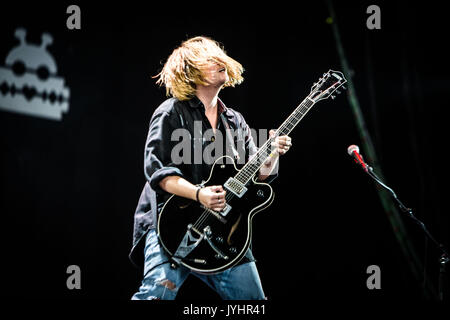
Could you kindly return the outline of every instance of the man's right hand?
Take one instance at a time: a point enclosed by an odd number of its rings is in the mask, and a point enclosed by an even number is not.
[[[226,205],[226,199],[225,201],[226,192],[221,185],[215,186],[210,186],[202,188],[199,192],[198,198],[201,204],[208,208],[216,211],[220,211],[224,209]]]

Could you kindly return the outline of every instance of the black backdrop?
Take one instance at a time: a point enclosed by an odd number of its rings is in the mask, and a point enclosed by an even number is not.
[[[225,4],[219,7],[179,6],[173,4],[147,5],[125,3],[94,5],[81,1],[81,30],[68,30],[66,8],[71,3],[0,5],[0,62],[18,42],[14,37],[16,27],[27,28],[27,41],[39,44],[42,32],[50,32],[55,40],[48,49],[58,64],[58,75],[64,77],[70,91],[70,109],[60,122],[0,111],[0,183],[2,295],[6,297],[26,297],[75,299],[100,298],[129,299],[139,285],[141,274],[127,260],[132,238],[133,214],[145,180],[143,172],[143,150],[152,111],[166,98],[164,90],[156,86],[151,76],[157,74],[166,58],[181,41],[197,35],[209,36],[223,43],[228,53],[243,64],[245,81],[239,87],[226,89],[220,94],[226,104],[242,112],[252,128],[273,128],[278,126],[307,94],[312,83],[328,69],[341,69],[331,28],[326,19],[329,15],[326,4],[320,1],[315,4],[272,5],[267,3],[244,9],[237,5]],[[300,298],[313,301],[337,299],[424,299],[420,282],[412,276],[381,205],[374,185],[346,154],[347,145],[361,143],[346,95],[341,95],[335,100],[318,103],[292,134],[294,147],[281,161],[279,178],[274,182],[276,202],[254,220],[254,250],[266,295],[274,302]],[[448,213],[445,206],[446,136],[447,121],[445,111],[448,86],[448,51],[441,36],[448,30],[443,7],[389,1],[376,3],[381,7],[381,30],[366,29],[368,3],[334,3],[343,42],[362,109],[387,181],[437,238],[448,245]],[[405,219],[407,230],[433,284],[437,285],[437,253],[429,242],[426,252],[423,235],[414,224]],[[178,300],[219,298],[196,278],[190,278],[181,289]],[[66,268],[73,264],[81,266],[82,290],[68,290]],[[381,290],[368,290],[366,268],[373,263],[381,268]]]

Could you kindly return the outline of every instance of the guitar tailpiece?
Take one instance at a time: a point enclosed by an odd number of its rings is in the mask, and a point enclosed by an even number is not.
[[[180,260],[179,259],[172,256],[170,259],[170,265],[171,269],[177,269],[180,265],[179,261],[176,260]]]

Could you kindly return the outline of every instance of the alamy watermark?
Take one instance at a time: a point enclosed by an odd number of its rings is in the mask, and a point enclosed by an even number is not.
[[[366,23],[367,28],[371,30],[376,29],[381,29],[381,10],[379,6],[375,5],[371,5],[367,7],[366,12],[366,13],[371,15],[367,18]]]
[[[227,128],[224,133],[220,130],[215,131],[211,128],[204,131],[202,129],[202,121],[194,121],[193,132],[185,128],[179,128],[174,130],[171,135],[171,141],[175,143],[171,151],[171,162],[176,165],[185,164],[205,164],[210,165],[219,160],[224,160],[228,165],[232,158],[237,165],[244,165],[246,162],[246,152],[250,152],[250,158],[257,153],[257,147],[267,146],[267,151],[264,155],[275,154],[276,150],[274,141],[267,142],[269,138],[269,130],[265,129],[248,129],[236,128],[238,129]],[[250,138],[255,144],[250,146]],[[260,158],[260,163],[267,159]],[[220,156],[229,156],[221,159]],[[270,146],[265,144],[270,142]]]
[[[71,265],[67,267],[66,272],[69,275],[66,281],[66,285],[69,290],[77,289],[81,289],[81,270],[79,266],[77,265]]]
[[[366,272],[366,273],[371,275],[366,279],[366,285],[369,290],[377,289],[381,289],[381,270],[379,266],[377,265],[371,265],[367,267]]]
[[[77,5],[69,5],[66,10],[66,13],[71,15],[67,18],[66,23],[66,25],[69,30],[71,30],[75,29],[80,30],[81,28],[81,10],[79,6]]]

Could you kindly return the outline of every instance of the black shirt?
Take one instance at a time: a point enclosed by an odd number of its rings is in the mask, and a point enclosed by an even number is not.
[[[144,172],[147,179],[141,194],[134,216],[134,223],[133,246],[130,253],[130,259],[137,265],[141,265],[143,250],[138,249],[147,231],[156,227],[157,212],[159,213],[165,202],[171,195],[160,188],[159,183],[162,179],[168,176],[181,176],[193,184],[198,184],[208,179],[213,160],[223,155],[238,155],[237,162],[244,164],[257,150],[249,127],[240,113],[224,105],[222,101],[218,100],[218,124],[216,134],[213,133],[211,125],[205,114],[205,109],[202,102],[196,97],[190,100],[182,101],[172,98],[166,100],[156,109],[150,121],[148,134],[145,147],[144,166]],[[227,142],[226,125],[233,131],[233,145]],[[220,113],[227,119],[225,124],[221,121]],[[210,150],[223,151],[223,154],[219,152],[209,152]],[[221,149],[218,143],[223,144]],[[273,180],[276,175],[269,180]],[[158,210],[153,210],[154,206]]]

